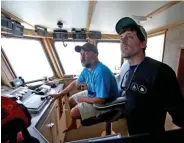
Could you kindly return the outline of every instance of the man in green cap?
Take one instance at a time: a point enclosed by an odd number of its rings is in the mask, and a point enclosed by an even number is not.
[[[172,68],[165,64],[145,56],[145,52],[147,44],[147,34],[144,28],[136,23],[134,20],[128,17],[124,17],[117,22],[116,26],[116,30],[120,37],[120,43],[122,58],[128,59],[122,66],[120,74],[120,81],[118,86],[121,91],[121,95],[127,98],[126,110],[127,112],[126,117],[128,126],[128,130],[130,135],[136,134],[151,133],[157,133],[165,131],[164,124],[165,126],[166,113],[169,112],[173,119],[173,123],[180,127],[184,127],[184,99],[181,92],[175,73]]]

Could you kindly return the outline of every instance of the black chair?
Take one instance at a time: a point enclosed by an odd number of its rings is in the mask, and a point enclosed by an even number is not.
[[[106,135],[111,135],[112,133],[112,122],[118,120],[119,118],[123,118],[126,113],[125,109],[125,105],[127,101],[125,97],[120,97],[115,100],[111,102],[109,102],[105,104],[93,104],[93,106],[98,110],[103,112],[95,116],[81,121],[81,124],[84,126],[88,126],[103,122],[106,122]]]

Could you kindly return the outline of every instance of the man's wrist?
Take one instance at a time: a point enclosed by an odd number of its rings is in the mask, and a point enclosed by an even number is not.
[[[62,97],[65,95],[65,93],[64,95],[61,91],[61,93],[58,93],[57,98]]]
[[[60,98],[61,96],[61,94],[59,92],[56,96],[56,98]]]

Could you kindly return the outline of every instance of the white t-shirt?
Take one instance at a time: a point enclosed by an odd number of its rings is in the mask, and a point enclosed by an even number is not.
[[[120,70],[120,74],[116,77],[117,82],[119,91],[123,90],[121,88],[121,82],[124,75],[129,69],[129,65],[128,61],[125,61],[122,65]]]

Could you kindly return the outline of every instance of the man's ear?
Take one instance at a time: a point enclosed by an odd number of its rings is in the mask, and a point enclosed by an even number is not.
[[[141,44],[141,47],[142,49],[146,47],[147,41],[143,41]]]
[[[94,57],[97,58],[98,57],[98,53],[94,53]]]

